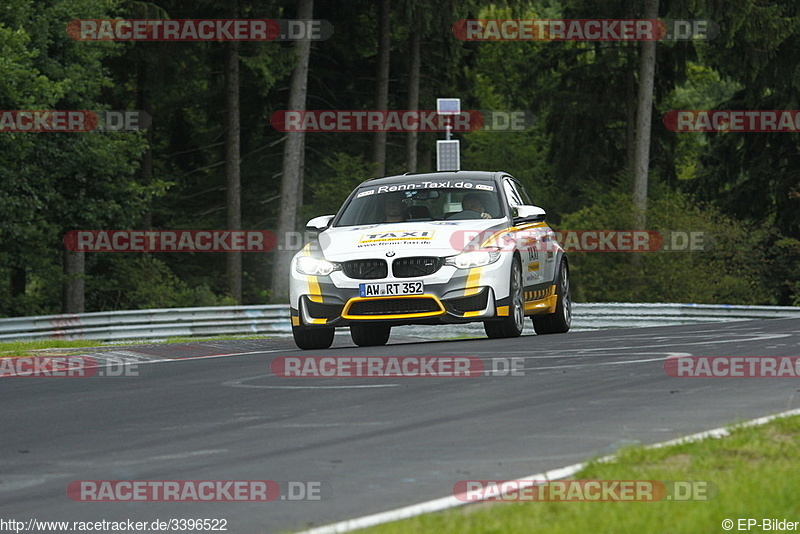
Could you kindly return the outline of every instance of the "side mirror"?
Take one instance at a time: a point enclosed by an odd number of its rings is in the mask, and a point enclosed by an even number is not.
[[[306,225],[306,231],[315,232],[322,232],[328,228],[335,215],[322,215],[314,218],[308,221]]]
[[[512,215],[515,222],[534,221],[544,221],[546,217],[546,212],[543,208],[536,206],[524,205],[522,206],[517,206],[512,208]]]

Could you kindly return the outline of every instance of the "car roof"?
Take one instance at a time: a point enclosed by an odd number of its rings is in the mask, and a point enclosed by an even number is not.
[[[477,181],[494,182],[500,176],[508,174],[500,171],[440,171],[426,173],[397,175],[370,179],[361,183],[358,187],[367,186],[404,183],[423,181],[438,181],[450,179],[455,179]]]

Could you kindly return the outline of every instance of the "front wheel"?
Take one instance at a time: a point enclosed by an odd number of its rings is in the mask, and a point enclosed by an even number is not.
[[[544,315],[536,315],[532,316],[533,325],[536,333],[540,335],[544,334],[565,333],[569,331],[571,325],[572,307],[572,303],[570,294],[569,271],[566,260],[562,260],[559,269],[556,287],[557,303],[555,313]]]
[[[489,339],[504,338],[520,337],[524,327],[524,302],[521,263],[519,258],[516,255],[513,260],[510,276],[510,295],[511,299],[508,316],[498,321],[484,321],[484,329]]]
[[[386,344],[390,335],[391,327],[387,325],[377,324],[351,324],[350,329],[351,337],[354,343],[359,346],[381,346]]]
[[[292,326],[292,331],[295,343],[299,348],[304,350],[323,349],[329,348],[333,343],[335,328],[331,327],[320,327],[312,328],[296,326]]]

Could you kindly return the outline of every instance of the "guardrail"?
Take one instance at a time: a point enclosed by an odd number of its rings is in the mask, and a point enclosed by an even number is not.
[[[577,329],[603,329],[608,328],[662,326],[755,319],[782,318],[800,318],[800,307],[727,305],[688,304],[638,303],[576,303],[574,307],[573,327]]]
[[[127,339],[163,339],[169,337],[187,337],[229,334],[264,334],[290,331],[290,314],[288,305],[258,305],[252,306],[153,309],[57,315],[0,319],[0,342],[7,341],[49,339],[81,339],[113,341]]]
[[[218,307],[155,309],[56,315],[0,319],[0,341],[52,339],[80,339],[114,341],[131,339],[136,340],[204,336],[227,334],[277,334],[290,332],[290,315],[288,305],[255,305]],[[800,318],[800,307],[679,304],[598,303],[575,303],[574,308],[573,329],[599,329],[621,327],[641,327],[771,318]]]

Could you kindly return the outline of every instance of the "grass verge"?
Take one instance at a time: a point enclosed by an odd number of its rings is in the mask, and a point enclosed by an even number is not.
[[[31,355],[31,351],[47,349],[107,347],[111,346],[159,343],[191,343],[205,341],[241,340],[248,339],[263,339],[269,337],[264,335],[218,335],[220,336],[197,337],[172,337],[162,341],[142,340],[134,340],[110,343],[93,340],[46,340],[24,341],[0,342],[0,357],[23,357]]]
[[[31,351],[46,349],[72,348],[95,347],[104,345],[101,341],[81,340],[37,340],[35,341],[20,341],[4,342],[0,343],[0,358],[5,357],[21,357],[28,356]]]
[[[710,500],[641,502],[507,502],[471,505],[439,513],[421,516],[358,531],[370,534],[445,533],[492,533],[545,532],[549,534],[584,534],[597,532],[666,534],[710,532],[724,532],[722,521],[728,519],[733,520],[733,531],[738,531],[739,519],[755,519],[759,522],[750,531],[776,530],[762,528],[762,519],[800,521],[800,457],[797,452],[800,441],[800,415],[775,420],[765,425],[735,428],[728,437],[653,449],[638,447],[621,450],[614,461],[607,463],[592,462],[570,479],[616,480],[703,481],[716,490]]]

